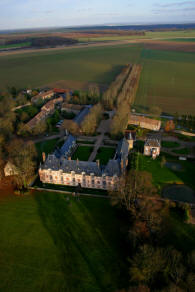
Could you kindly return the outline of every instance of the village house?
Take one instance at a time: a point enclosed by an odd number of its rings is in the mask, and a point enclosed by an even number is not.
[[[142,128],[143,128],[155,131],[159,131],[161,126],[161,121],[144,117],[145,116],[141,116],[133,115],[131,114],[129,117],[128,124],[130,124],[138,126]]]
[[[19,170],[18,169],[14,164],[9,161],[8,161],[5,166],[4,168],[4,172],[5,176],[10,176],[17,175],[19,174]]]
[[[146,139],[144,147],[144,155],[148,156],[152,156],[153,160],[154,159],[158,156],[160,155],[160,151],[161,147],[160,139],[156,138],[154,138],[150,137]]]
[[[46,100],[44,99],[49,99],[53,97],[54,97],[54,91],[52,90],[48,90],[50,91],[43,92],[37,95],[32,97],[31,101],[33,102],[37,102],[39,99]]]
[[[48,101],[44,106],[43,105],[40,112],[32,119],[26,124],[27,127],[32,128],[36,126],[39,122],[47,118],[48,116],[53,114],[55,110],[55,106],[63,102],[63,98],[61,97]]]
[[[58,184],[70,186],[76,186],[80,185],[85,188],[110,189],[115,189],[118,185],[119,180],[121,175],[125,172],[128,162],[129,144],[125,138],[120,141],[118,145],[114,159],[109,160],[109,161],[105,167],[100,165],[99,161],[94,162],[74,160],[71,160],[71,157],[66,153],[65,149],[70,149],[70,141],[71,143],[71,149],[75,147],[74,139],[67,138],[67,140],[60,150],[59,155],[55,152],[49,155],[44,163],[39,166],[39,172],[40,180],[44,183]]]

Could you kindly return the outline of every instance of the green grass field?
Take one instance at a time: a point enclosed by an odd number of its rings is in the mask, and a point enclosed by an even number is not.
[[[52,51],[0,56],[0,78],[1,82],[0,89],[7,86],[26,87],[37,87],[56,82],[60,80],[66,80],[67,85],[69,81],[72,86],[78,82],[95,82],[101,84],[110,84],[120,71],[122,67],[128,63],[139,63],[143,65],[140,83],[135,102],[135,107],[146,110],[153,105],[158,105],[164,112],[173,113],[188,113],[195,114],[195,107],[191,106],[194,102],[195,98],[195,77],[194,73],[195,61],[195,53],[179,52],[147,49],[142,45],[130,44],[128,45],[123,45],[70,49]]]
[[[15,48],[21,48],[26,47],[31,45],[31,42],[24,42],[22,43],[13,44],[5,45],[0,45],[0,49],[4,49]]]
[[[100,160],[100,164],[105,165],[107,164],[109,160],[113,158],[116,151],[116,149],[114,148],[100,147],[96,156],[95,161],[98,160]]]
[[[75,152],[72,157],[72,160],[74,160],[78,159],[82,161],[88,161],[90,155],[93,150],[93,147],[91,146],[79,146]]]
[[[39,161],[42,157],[42,153],[45,152],[46,156],[48,154],[50,154],[55,150],[57,143],[58,139],[50,139],[52,140],[48,140],[41,142],[36,143],[35,145],[37,152]]]
[[[192,174],[194,173],[195,169],[195,165],[193,162],[189,161],[180,161],[176,158],[172,156],[162,153],[160,157],[153,161],[151,157],[142,156],[144,155],[140,154],[139,157],[139,170],[146,171],[152,173],[153,179],[154,184],[161,190],[165,185],[170,184],[185,184],[190,187],[195,188],[195,184],[194,179]],[[171,169],[165,166],[161,167],[161,156],[165,156],[167,162],[172,162],[177,164],[181,166],[181,170]]]
[[[143,69],[137,95],[135,101],[135,105],[140,107],[142,109],[147,109],[155,105],[159,106],[164,112],[171,113],[190,113],[195,114],[195,107],[190,106],[195,102],[195,89],[193,85],[195,82],[195,75],[193,74],[195,66],[195,53],[177,52],[146,49],[142,49],[141,62],[143,65]]]
[[[122,280],[119,274],[119,265],[121,268],[121,261],[123,257],[120,245],[120,222],[117,217],[115,210],[109,205],[109,201],[104,199],[90,198],[82,198],[78,201],[71,198],[67,201],[67,196],[55,193],[39,192],[34,192],[32,196],[16,198],[6,198],[0,202],[0,291],[6,292],[11,291],[17,292],[28,291],[46,291],[55,292],[59,291],[80,292],[116,291],[119,284]]]
[[[163,146],[161,147],[170,148],[176,148],[180,146],[181,145],[177,142],[171,141],[162,141],[161,145]]]

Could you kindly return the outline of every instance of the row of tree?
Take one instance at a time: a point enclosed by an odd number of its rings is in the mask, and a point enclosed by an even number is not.
[[[125,82],[128,75],[131,71],[132,70],[132,66],[131,65],[127,65],[116,78],[110,85],[108,89],[104,92],[102,99],[103,106],[108,110],[112,110],[116,105],[118,95],[122,88]]]

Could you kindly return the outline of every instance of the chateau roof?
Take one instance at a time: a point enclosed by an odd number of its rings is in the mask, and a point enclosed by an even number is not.
[[[56,149],[54,153],[57,158],[60,158],[62,156],[66,156],[66,155],[70,148],[73,144],[75,141],[76,143],[76,138],[70,134],[63,145],[60,149]]]
[[[118,175],[119,177],[120,173],[120,165],[118,160],[109,160],[108,164],[107,164],[105,169],[104,172],[105,175],[110,176]]]
[[[77,174],[82,174],[80,173],[84,172],[88,175],[90,175],[92,173],[97,176],[101,176],[102,174],[102,172],[100,168],[97,164],[96,162],[91,162],[75,160],[68,160],[64,158],[59,158],[61,159],[56,158],[55,155],[48,155],[48,157],[46,161],[42,167],[41,165],[41,169],[46,169],[57,170],[55,171],[61,170],[66,173],[71,173],[71,171],[73,171]]]
[[[89,105],[87,106],[82,110],[80,112],[74,119],[74,122],[78,124],[79,125],[81,124],[84,119],[86,115],[88,115],[89,112],[92,107],[92,105]]]

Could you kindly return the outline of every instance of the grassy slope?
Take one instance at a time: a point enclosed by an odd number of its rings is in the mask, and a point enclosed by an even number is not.
[[[114,211],[109,205],[109,201],[102,199],[80,199],[80,201],[67,201],[65,196],[60,194],[45,193],[34,193],[34,196],[30,196],[25,198],[15,198],[0,203],[0,232],[1,236],[0,245],[0,290],[5,292],[8,291],[73,291],[116,291],[119,276],[117,271],[119,264],[119,224]]]

